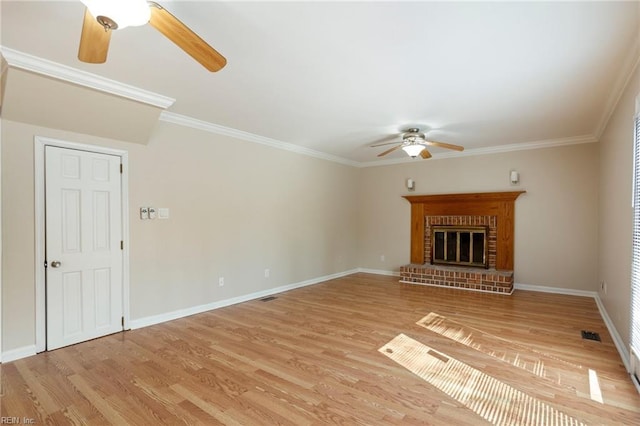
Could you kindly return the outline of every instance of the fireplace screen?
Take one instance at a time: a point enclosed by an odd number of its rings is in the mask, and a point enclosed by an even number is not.
[[[432,264],[448,264],[481,267],[488,268],[487,257],[487,227],[476,227],[438,226],[432,228]]]

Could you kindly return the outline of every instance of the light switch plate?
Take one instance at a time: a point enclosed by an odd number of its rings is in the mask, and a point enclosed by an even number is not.
[[[140,210],[140,218],[141,220],[145,220],[149,219],[149,212],[147,207],[141,207]]]
[[[158,219],[168,219],[169,217],[169,208],[158,208]]]
[[[156,219],[157,215],[156,210],[154,207],[149,207],[148,209],[149,219]]]

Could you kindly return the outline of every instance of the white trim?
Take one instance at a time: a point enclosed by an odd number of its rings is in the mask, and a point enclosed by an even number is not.
[[[639,394],[640,392],[640,383],[634,374],[630,374],[632,382],[636,388]]]
[[[159,118],[162,121],[211,133],[232,137],[250,142],[262,144],[275,148],[289,151],[346,165],[361,168],[382,166],[407,163],[417,160],[408,157],[403,157],[399,159],[365,162],[358,162],[293,144],[227,127],[167,111],[162,111]],[[591,135],[583,135],[574,137],[530,142],[473,149],[469,149],[462,152],[449,152],[434,154],[431,160],[512,152],[517,151],[549,148],[588,143],[594,143],[599,140]]]
[[[382,270],[363,268],[358,268],[358,272],[374,274],[378,275],[391,276],[399,277],[401,272],[397,271]]]
[[[605,324],[620,355],[627,372],[631,372],[631,367],[629,353],[626,348],[624,342],[622,338],[617,331],[613,322],[609,316],[601,299],[597,291],[594,298],[600,312],[602,318]]]
[[[610,119],[614,112],[636,69],[640,63],[640,37],[636,37],[636,39],[628,53],[622,66],[619,74],[610,92],[609,98],[607,100],[603,114],[593,135],[599,140],[604,132],[608,124]]]
[[[318,151],[294,144],[266,137],[224,126],[178,114],[166,111],[162,111],[159,118],[162,121],[196,129],[220,135],[228,136],[247,141],[301,154],[350,166],[358,167],[360,163],[337,156]]]
[[[24,347],[18,348],[2,353],[2,356],[5,363],[32,356],[36,354],[36,349],[35,345],[30,345]]]
[[[576,289],[572,289],[553,287],[533,285],[518,283],[514,283],[514,289],[517,290],[533,291],[538,292],[558,294],[578,296],[587,297],[591,297],[595,298],[598,294],[597,292],[593,291],[580,290]]]
[[[597,138],[591,135],[580,136],[520,143],[471,149],[466,149],[461,152],[446,152],[434,154],[428,161],[442,159],[484,155],[513,152],[518,151],[550,148],[598,142]],[[414,159],[407,156],[401,158],[379,161],[364,162],[358,163],[358,167],[373,167],[409,163],[413,161],[421,161],[421,159]]]
[[[165,109],[171,106],[175,101],[175,99],[129,85],[94,74],[21,52],[4,46],[0,46],[1,52],[10,67],[22,69],[56,79],[70,82],[75,84],[126,98]]]
[[[36,321],[35,346],[35,352],[41,352],[46,350],[46,325],[45,272],[43,267],[45,260],[45,225],[44,202],[45,198],[44,185],[44,157],[45,146],[53,146],[119,156],[123,166],[123,173],[121,178],[122,190],[122,238],[124,242],[123,259],[123,304],[124,328],[129,330],[130,314],[129,310],[130,304],[130,294],[129,225],[128,152],[123,150],[65,141],[35,135],[34,141],[35,225],[35,298],[36,308],[35,317]]]
[[[433,287],[448,289],[461,290],[481,293],[485,293],[505,296],[509,296],[513,294],[513,290],[509,293],[501,293],[493,291],[477,289],[468,288],[460,287],[450,287],[441,285],[424,283],[415,282],[403,280],[399,280],[400,283],[417,285]]]
[[[46,300],[45,296],[46,292],[44,264],[45,260],[45,215],[44,202],[45,196],[44,179],[44,153],[45,142],[41,140],[37,135],[34,139],[34,178],[35,196],[34,200],[35,232],[35,251],[34,255],[35,261],[34,267],[35,287],[35,348],[36,352],[41,352],[46,350]]]
[[[634,365],[638,362],[639,358],[638,355],[633,352],[635,352],[631,346],[630,348],[630,367],[629,371],[632,381],[638,392],[639,394],[640,392],[640,383],[636,374],[640,369],[637,365]]]
[[[307,286],[313,285],[334,279],[357,273],[359,269],[354,269],[346,271],[307,280],[262,291],[206,304],[142,318],[131,320],[131,328],[136,329],[145,327],[197,314],[216,309],[280,293]]]
[[[168,108],[174,103],[175,99],[129,85],[94,74],[21,52],[1,45],[0,51],[7,61],[8,66],[26,70],[100,91],[123,97],[164,109]],[[431,160],[512,152],[598,142],[620,98],[640,60],[636,53],[640,48],[637,41],[630,52],[616,81],[610,97],[607,101],[605,109],[594,134],[565,138],[536,141],[471,149],[460,152],[449,152],[434,154]],[[359,162],[290,143],[223,126],[163,110],[159,120],[179,125],[269,146],[276,148],[359,168],[391,165],[419,161],[408,157],[388,160]]]

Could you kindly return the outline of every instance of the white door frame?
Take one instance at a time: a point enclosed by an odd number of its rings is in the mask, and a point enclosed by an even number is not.
[[[42,352],[46,350],[46,290],[45,281],[46,277],[44,265],[45,259],[45,150],[45,146],[51,146],[119,156],[121,160],[123,171],[121,178],[122,192],[122,238],[124,242],[122,278],[123,288],[123,303],[124,330],[130,329],[129,252],[129,218],[128,195],[128,151],[70,142],[35,135],[34,140],[35,202],[35,313],[36,331],[35,336],[36,352]]]

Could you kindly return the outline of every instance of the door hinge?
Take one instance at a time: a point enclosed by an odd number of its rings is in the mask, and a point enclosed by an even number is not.
[[[121,250],[125,249],[124,248],[124,244],[123,240],[121,240],[121,244],[120,247],[121,245]]]
[[[124,329],[124,316],[122,316],[121,319],[121,324]]]
[[[120,173],[123,174],[123,165],[121,162],[120,167]]]

